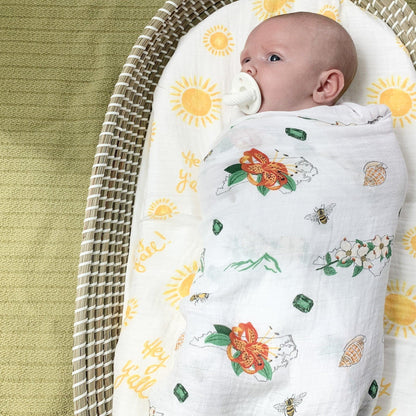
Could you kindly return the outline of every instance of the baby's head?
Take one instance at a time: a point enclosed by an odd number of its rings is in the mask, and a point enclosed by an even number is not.
[[[321,105],[333,105],[349,86],[355,74],[357,66],[357,57],[353,41],[347,32],[340,24],[322,15],[304,12],[299,12],[272,17],[255,27],[248,37],[244,48],[241,54],[241,70],[251,75],[258,83],[262,97],[262,104],[259,111],[290,111],[303,109]]]

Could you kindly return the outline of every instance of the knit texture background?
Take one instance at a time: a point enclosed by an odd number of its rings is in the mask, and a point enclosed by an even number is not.
[[[0,8],[0,188],[0,243],[1,249],[0,272],[0,416],[41,415],[71,415],[73,411],[71,366],[73,321],[77,270],[87,193],[96,146],[107,105],[121,69],[136,39],[164,1],[160,0],[2,0]]]
[[[136,39],[164,0],[2,0],[0,10],[0,188],[0,254],[0,416],[43,415],[71,415],[73,411],[71,370],[73,318],[78,261],[89,180],[99,133],[109,99],[127,56]],[[416,11],[416,0],[409,0],[409,4]]]

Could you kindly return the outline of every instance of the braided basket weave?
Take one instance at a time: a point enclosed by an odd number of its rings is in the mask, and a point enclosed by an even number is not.
[[[127,59],[114,90],[102,128],[93,167],[86,210],[79,268],[74,330],[73,371],[74,415],[108,415],[112,413],[113,379],[113,367],[114,353],[121,327],[125,279],[128,256],[133,207],[137,178],[139,174],[143,147],[152,107],[153,93],[164,68],[175,50],[179,39],[193,27],[214,12],[235,0],[168,0],[151,21],[137,41]],[[409,5],[403,0],[353,0],[354,3],[383,20],[389,25],[405,45],[416,69],[416,17]]]

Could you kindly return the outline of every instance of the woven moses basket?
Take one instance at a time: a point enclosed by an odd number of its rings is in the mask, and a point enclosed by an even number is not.
[[[121,328],[125,278],[128,258],[133,206],[137,179],[140,169],[142,152],[152,108],[153,92],[164,68],[175,50],[179,39],[206,17],[235,0],[169,0],[157,13],[135,44],[119,77],[106,114],[94,162],[88,196],[79,269],[74,331],[73,366],[73,383],[75,415],[107,415],[112,413],[113,379],[113,363],[115,350]],[[408,50],[416,68],[416,17],[405,0],[352,0],[355,4],[385,21],[394,31]]]

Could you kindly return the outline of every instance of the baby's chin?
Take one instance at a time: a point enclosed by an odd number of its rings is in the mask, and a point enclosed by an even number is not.
[[[298,111],[303,110],[317,106],[318,105],[312,102],[310,103],[305,103],[297,105],[293,105],[275,104],[273,105],[265,103],[261,105],[259,111],[258,109],[258,113],[264,112],[277,111]]]
[[[298,109],[293,109],[289,107],[279,106],[262,106],[258,111],[258,113],[268,112],[272,112],[281,111],[281,112],[286,111],[295,111]]]
[[[293,104],[289,104],[273,101],[275,102],[266,101],[263,99],[260,107],[258,113],[274,111],[295,111],[299,109],[298,106],[293,106]]]

